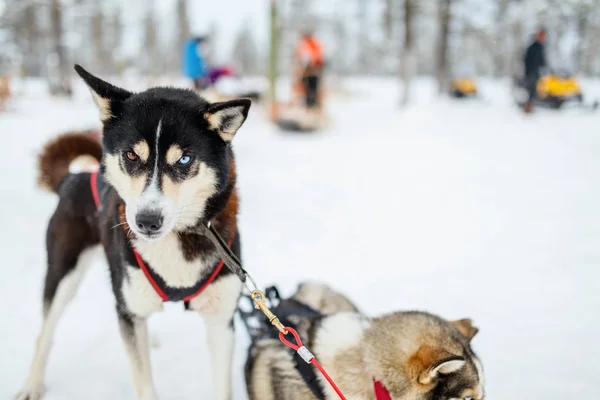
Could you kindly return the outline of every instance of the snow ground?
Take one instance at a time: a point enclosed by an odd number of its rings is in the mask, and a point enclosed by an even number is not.
[[[403,111],[396,110],[396,83],[383,79],[354,79],[345,86],[350,90],[331,99],[332,126],[318,135],[283,135],[267,123],[262,109],[256,106],[235,140],[242,206],[241,225],[245,266],[264,287],[275,282],[289,295],[300,280],[324,280],[352,297],[369,315],[404,309],[424,309],[450,319],[472,317],[481,331],[473,341],[486,370],[488,399],[525,399],[600,398],[600,348],[596,339],[600,333],[600,210],[600,115],[577,110],[544,111],[526,118],[510,104],[505,82],[482,82],[484,100],[459,102],[434,98],[432,81],[419,81],[414,87],[415,102]],[[0,216],[3,268],[0,291],[0,399],[9,399],[24,381],[41,321],[41,288],[45,270],[44,231],[57,199],[35,188],[35,155],[45,140],[64,130],[97,125],[97,112],[84,88],[78,87],[76,101],[52,100],[31,87],[0,116],[0,164],[3,179]],[[59,326],[46,377],[47,400],[90,399],[134,399],[134,392],[118,332],[107,270],[100,259],[89,272]],[[150,318],[150,330],[160,345],[151,352],[158,395],[162,399],[204,398],[212,386],[202,318],[169,304],[164,312]],[[248,340],[239,323],[234,372],[234,399],[246,398],[242,367]],[[600,98],[600,82],[587,85]]]

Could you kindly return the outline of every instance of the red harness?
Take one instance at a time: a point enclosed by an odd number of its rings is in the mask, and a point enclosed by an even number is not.
[[[169,301],[169,297],[162,289],[151,274],[147,266],[140,255],[134,247],[132,249],[138,265],[151,285],[158,295],[164,302]],[[199,295],[214,281],[221,271],[224,265],[224,261],[221,259],[219,263],[208,278],[200,287],[197,291],[183,298],[183,302],[188,302]],[[98,171],[94,171],[90,177],[90,184],[93,198],[97,208],[100,209],[101,205],[100,197],[98,191],[97,178],[98,180]],[[231,248],[232,236],[228,242],[227,246]]]
[[[381,382],[379,381],[374,380],[374,390],[376,397],[377,400],[392,400],[389,392]]]

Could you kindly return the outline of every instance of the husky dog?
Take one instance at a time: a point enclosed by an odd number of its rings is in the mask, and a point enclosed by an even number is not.
[[[305,305],[297,305],[292,311],[290,307],[274,311],[288,324],[292,323],[307,346],[330,375],[348,399],[363,400],[450,400],[467,399],[480,400],[484,398],[484,379],[482,365],[470,346],[470,342],[478,331],[468,318],[450,322],[432,314],[421,312],[397,312],[371,319],[359,313],[345,311],[349,303],[339,302],[342,312],[336,313],[331,303],[327,316]],[[246,380],[250,400],[289,400],[340,399],[314,367],[305,365],[302,359],[281,343],[274,335],[264,334],[258,336],[250,329],[252,340],[246,365]],[[301,291],[313,306],[321,301],[323,294],[312,298],[305,293],[327,293],[328,288],[320,285],[313,290],[309,284],[291,298],[294,302]],[[321,315],[308,314],[305,307]],[[287,298],[279,304],[291,304]]]
[[[38,338],[28,380],[16,399],[35,400],[41,398],[46,363],[56,325],[65,307],[74,295],[90,258],[91,250],[101,244],[108,261],[122,339],[129,358],[135,389],[140,399],[156,399],[149,357],[146,317],[163,308],[163,301],[183,301],[187,309],[199,312],[205,317],[212,365],[214,399],[229,399],[231,395],[231,363],[233,344],[233,317],[241,291],[241,282],[220,261],[217,250],[208,239],[198,233],[197,226],[210,223],[229,244],[232,251],[239,257],[241,245],[237,225],[238,200],[234,157],[230,143],[248,115],[251,100],[241,99],[211,104],[192,91],[172,88],[155,88],[139,93],[133,93],[105,82],[76,65],[76,70],[88,86],[99,109],[103,124],[102,143],[93,135],[73,133],[61,136],[48,144],[40,155],[40,184],[59,195],[58,205],[48,225],[47,244],[48,267],[43,294],[43,326]],[[89,155],[100,162],[100,175],[90,175]]]

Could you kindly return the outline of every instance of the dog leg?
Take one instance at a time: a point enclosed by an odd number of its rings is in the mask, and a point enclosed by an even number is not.
[[[234,340],[233,317],[241,289],[241,283],[235,275],[229,275],[218,280],[207,288],[199,297],[193,300],[190,305],[192,309],[200,312],[205,318],[209,351],[211,359],[213,379],[213,400],[231,400],[231,372]]]
[[[213,382],[213,399],[218,400],[227,400],[231,399],[231,375],[234,338],[233,323],[232,319],[225,320],[220,316],[207,316],[206,318],[208,343],[212,366]]]
[[[75,257],[75,262],[64,262],[64,255],[57,255],[62,258],[61,262],[53,263],[52,257],[55,252],[49,251],[49,267],[45,285],[44,318],[42,328],[37,340],[34,356],[32,361],[28,378],[24,386],[14,399],[21,400],[37,400],[42,397],[43,389],[43,383],[47,361],[56,327],[64,310],[76,293],[78,286],[95,254],[94,248],[88,248]]]
[[[137,395],[140,400],[156,400],[156,396],[152,378],[152,374],[149,354],[148,333],[146,320],[144,319],[133,317],[119,313],[119,322],[120,330],[124,345],[128,355],[131,370]]]

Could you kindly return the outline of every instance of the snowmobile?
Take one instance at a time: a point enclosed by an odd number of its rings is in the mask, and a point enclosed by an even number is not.
[[[449,83],[449,93],[451,97],[458,98],[466,98],[475,96],[478,94],[477,85],[473,78],[463,77],[457,77],[452,79]]]
[[[580,84],[577,79],[570,71],[564,70],[557,71],[551,71],[541,77],[538,81],[536,89],[536,97],[535,99],[536,105],[553,109],[559,109],[565,104],[575,104],[582,107],[586,107],[595,110],[598,106],[598,100],[586,106]],[[518,105],[523,106],[528,98],[527,90],[524,78],[516,78],[513,83],[513,94]]]

